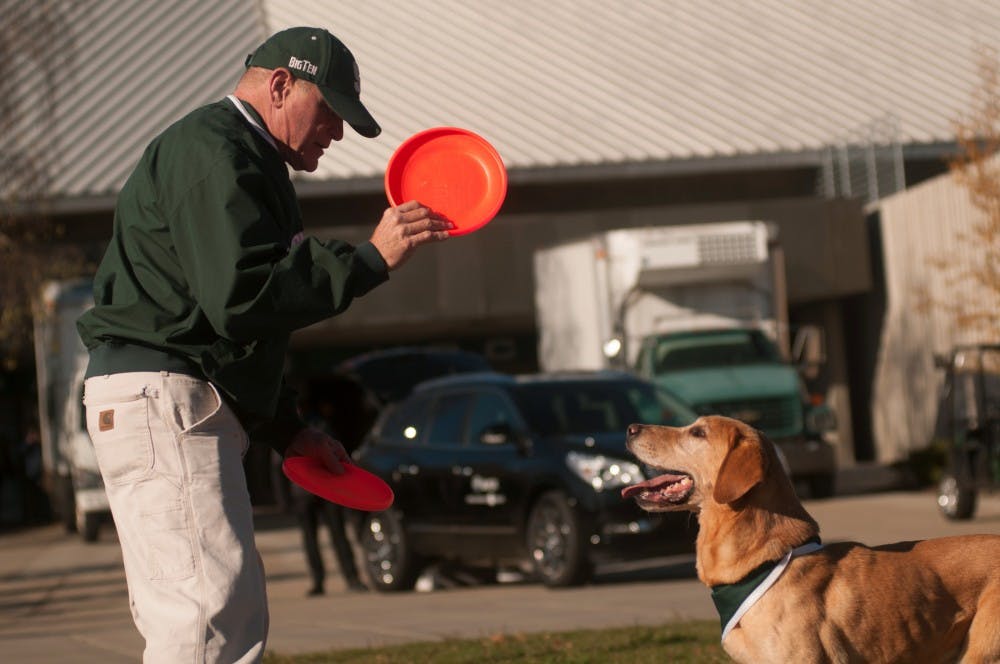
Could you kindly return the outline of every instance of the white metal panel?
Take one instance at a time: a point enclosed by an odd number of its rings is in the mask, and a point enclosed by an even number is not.
[[[941,372],[933,367],[933,353],[946,353],[954,344],[997,343],[1000,339],[986,332],[958,326],[948,311],[940,306],[926,306],[927,296],[933,301],[960,304],[965,300],[977,308],[989,303],[995,292],[978,285],[971,278],[955,279],[956,273],[973,271],[984,260],[990,260],[987,250],[978,248],[972,234],[975,227],[986,221],[984,212],[972,204],[968,191],[950,173],[883,200],[879,205],[884,257],[886,308],[875,378],[872,408],[874,437],[879,461],[891,462],[904,458],[910,451],[923,448],[932,439]],[[948,268],[934,267],[943,260]],[[994,302],[994,307],[1000,312],[1000,302]]]
[[[32,60],[30,68],[21,63],[11,69],[19,75],[16,90],[42,92],[43,103],[15,103],[12,110],[22,121],[40,129],[40,133],[0,137],[3,153],[24,154],[45,174],[49,191],[65,197],[113,194],[121,187],[147,143],[170,123],[198,105],[221,98],[232,88],[242,69],[243,57],[261,38],[264,30],[257,4],[234,0],[149,2],[100,0],[25,2],[0,0],[0,15],[24,45]]]
[[[475,2],[456,0],[392,0],[374,3],[269,0],[265,5],[272,27],[314,20],[341,35],[360,58],[368,97],[385,130],[370,166],[381,166],[395,145],[415,131],[439,124],[459,124],[479,132],[495,142],[510,168],[624,163],[817,149],[888,113],[899,117],[903,142],[947,141],[952,137],[950,123],[974,87],[976,47],[1000,43],[1000,4],[986,1],[821,1],[607,2],[603,0]],[[343,153],[322,163],[319,176],[341,174],[370,147],[356,141]]]
[[[608,365],[602,351],[602,346],[612,335],[612,312],[613,302],[609,295],[607,280],[609,267],[606,255],[596,238],[588,238],[538,250],[534,253],[535,304],[539,333],[538,357],[541,368],[546,371],[601,369]]]
[[[136,0],[0,0],[0,11],[8,24],[34,26],[32,48],[13,45],[12,76],[2,86],[14,91],[12,131],[0,137],[4,157],[38,171],[49,189],[65,197],[116,193],[150,137],[194,106],[220,98],[233,87],[245,55],[269,33],[295,24],[322,25],[344,39],[360,62],[363,97],[385,130],[378,139],[366,140],[349,131],[308,179],[378,180],[392,151],[407,135],[435,125],[461,125],[493,141],[510,169],[648,164],[747,156],[814,152],[887,115],[898,119],[902,143],[936,143],[953,139],[952,122],[967,105],[976,83],[977,49],[1000,43],[1000,4],[993,0],[741,0],[632,2],[599,0],[509,0],[503,3],[457,0],[243,0],[144,2]]]

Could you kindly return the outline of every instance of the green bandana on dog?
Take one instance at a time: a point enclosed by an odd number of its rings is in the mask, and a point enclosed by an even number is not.
[[[790,551],[780,560],[767,562],[755,569],[737,583],[719,585],[711,587],[711,597],[719,613],[722,630],[721,640],[724,641],[729,632],[737,625],[742,617],[766,592],[778,579],[793,558],[815,552],[823,547],[818,538],[809,541],[805,544]]]

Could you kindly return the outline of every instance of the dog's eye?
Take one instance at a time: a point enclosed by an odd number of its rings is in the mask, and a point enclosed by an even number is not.
[[[690,429],[690,434],[695,437],[704,438],[706,437],[706,433],[704,429],[700,426],[695,426]]]

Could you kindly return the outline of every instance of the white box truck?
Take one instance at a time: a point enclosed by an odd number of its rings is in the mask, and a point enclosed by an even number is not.
[[[34,339],[41,443],[45,481],[56,511],[69,531],[78,531],[86,541],[97,541],[100,526],[110,518],[110,509],[91,440],[87,432],[84,408],[82,403],[83,380],[88,354],[76,331],[76,319],[93,304],[90,280],[50,281],[44,284],[34,314]]]
[[[541,249],[534,256],[536,320],[539,332],[539,364],[544,371],[614,368],[629,369],[674,391],[702,414],[723,414],[741,419],[764,431],[781,448],[793,477],[808,483],[812,495],[825,496],[834,492],[835,452],[822,436],[836,424],[828,407],[811,403],[797,368],[791,364],[783,256],[774,225],[759,220],[718,223],[609,230]],[[803,348],[802,337],[795,345]]]

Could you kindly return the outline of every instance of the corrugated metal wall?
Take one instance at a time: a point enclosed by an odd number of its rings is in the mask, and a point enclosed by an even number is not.
[[[884,256],[887,306],[877,361],[872,409],[873,431],[878,461],[890,462],[904,458],[909,451],[922,448],[932,439],[941,374],[933,365],[933,353],[946,353],[954,344],[998,341],[967,327],[958,328],[949,312],[940,307],[922,305],[928,295],[935,301],[983,300],[989,294],[968,279],[950,285],[947,275],[958,269],[971,268],[986,256],[985,249],[967,238],[974,226],[985,221],[984,213],[974,206],[967,190],[951,175],[945,175],[882,201],[879,207]],[[939,259],[948,261],[947,271],[933,265]]]

